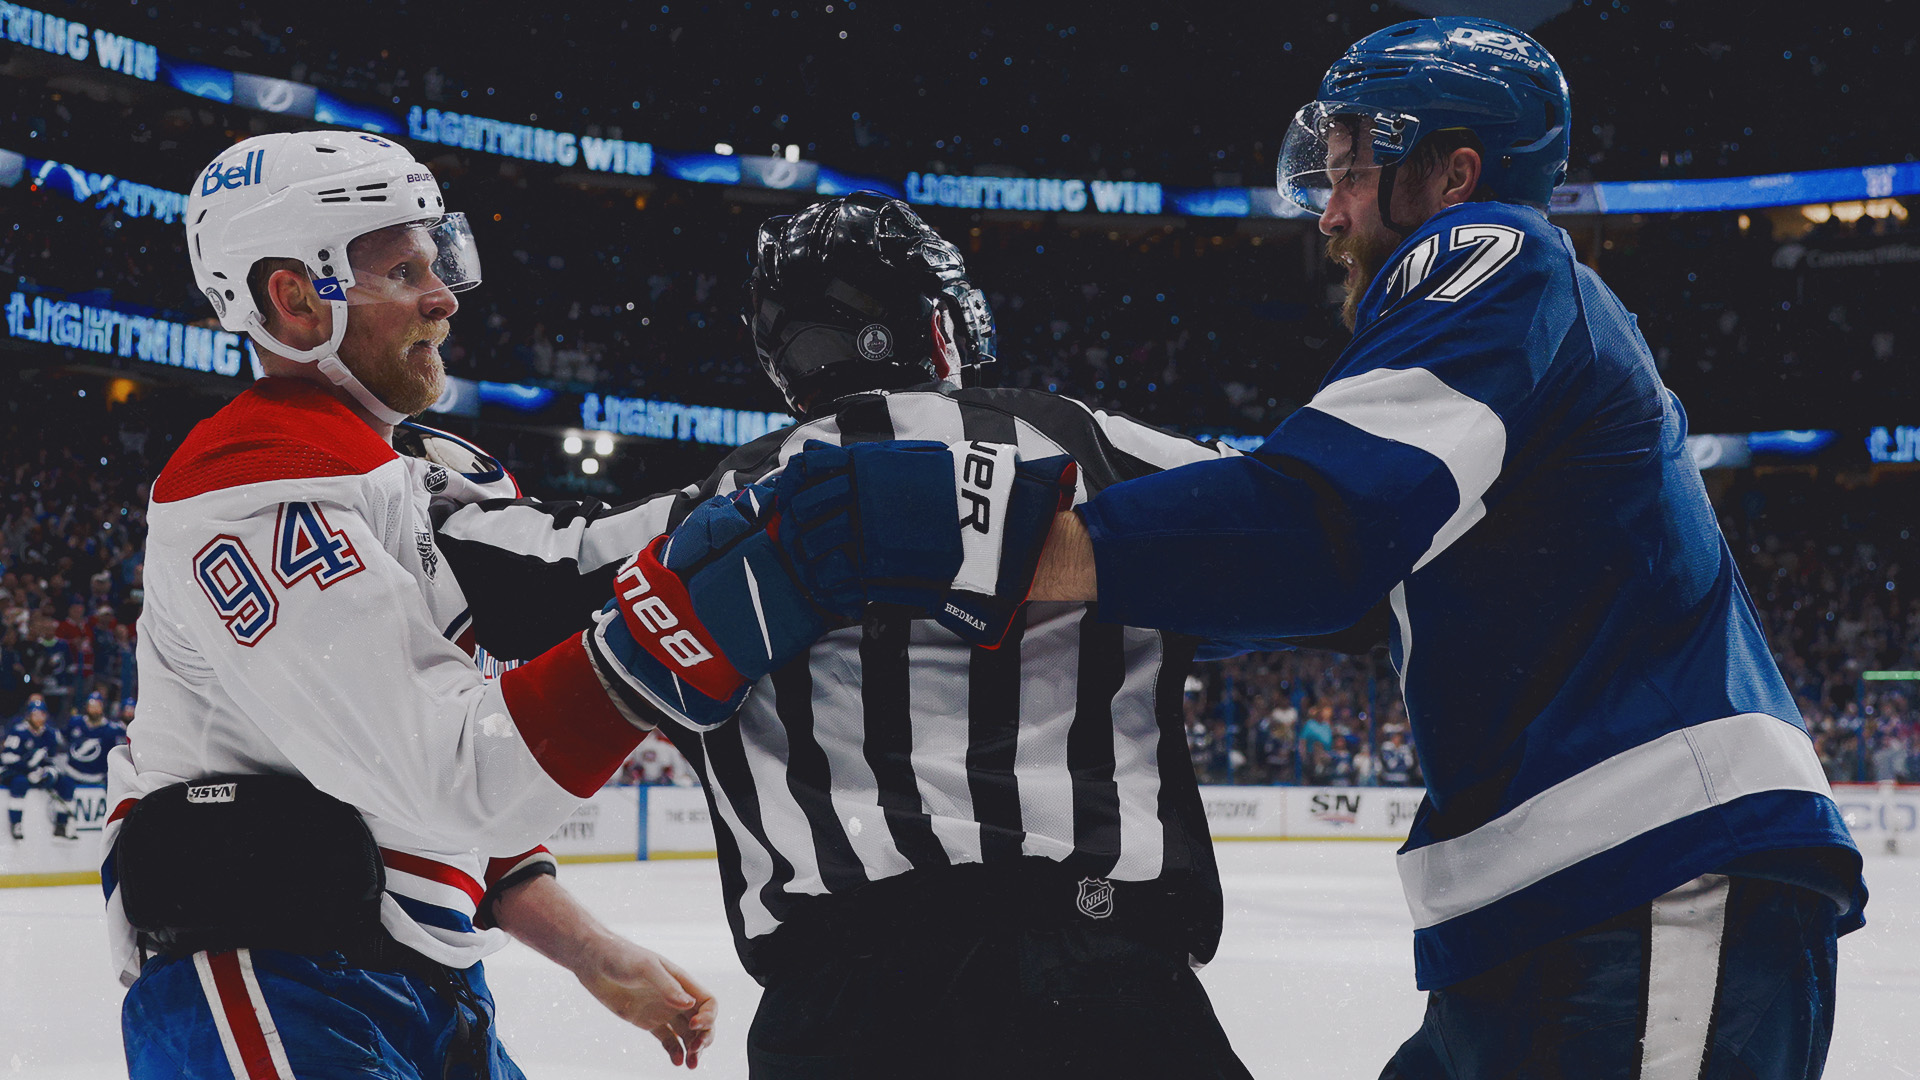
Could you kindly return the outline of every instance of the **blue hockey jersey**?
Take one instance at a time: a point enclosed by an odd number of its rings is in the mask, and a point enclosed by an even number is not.
[[[1627,310],[1541,213],[1518,205],[1469,202],[1440,212],[1406,237],[1363,297],[1355,337],[1315,396],[1250,456],[1194,464],[1108,488],[1082,509],[1094,547],[1102,619],[1235,641],[1336,632],[1387,598],[1394,618],[1392,648],[1429,793],[1398,863],[1416,928],[1416,968],[1422,989],[1450,985],[1531,948],[1644,903],[1706,872],[1739,869],[1819,887],[1841,906],[1844,930],[1858,926],[1865,898],[1858,857],[1725,543],[1685,440],[1686,422]]]
[[[126,727],[117,720],[107,719],[98,725],[91,725],[82,717],[75,717],[70,721],[66,734],[67,772],[77,783],[105,785],[107,774],[107,752],[116,746],[128,741]]]
[[[8,782],[19,776],[31,777],[45,769],[51,775],[58,772],[65,753],[65,747],[62,736],[50,721],[37,733],[25,719],[12,724],[6,731],[4,740],[0,742],[0,782]]]

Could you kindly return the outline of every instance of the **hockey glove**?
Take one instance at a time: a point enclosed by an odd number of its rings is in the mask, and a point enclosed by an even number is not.
[[[1013,445],[973,441],[953,448],[934,442],[865,443],[842,447],[815,440],[789,462],[777,481],[776,498],[782,516],[777,536],[809,590],[822,605],[846,616],[857,614],[860,602],[896,603],[918,608],[969,643],[996,648],[1027,597],[1056,512],[1071,505],[1077,473],[1070,456],[1021,462]]]
[[[806,651],[835,622],[807,598],[766,527],[770,522],[770,491],[754,485],[730,497],[716,497],[697,507],[679,527],[634,555],[615,576],[615,596],[597,617],[593,637],[595,657],[606,673],[650,703],[698,729],[721,724],[738,709],[752,683]]]

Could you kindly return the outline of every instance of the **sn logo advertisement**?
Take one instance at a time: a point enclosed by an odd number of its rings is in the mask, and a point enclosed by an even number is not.
[[[229,188],[238,189],[261,182],[265,156],[265,150],[249,151],[241,163],[223,168],[221,162],[214,162],[204,175],[200,191],[201,196],[210,196]]]

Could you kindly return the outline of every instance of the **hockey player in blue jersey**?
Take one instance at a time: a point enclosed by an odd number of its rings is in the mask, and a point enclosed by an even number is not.
[[[1486,19],[1440,18],[1398,24],[1359,41],[1327,72],[1318,99],[1299,112],[1280,154],[1282,191],[1315,212],[1346,275],[1353,339],[1313,398],[1254,452],[1116,484],[1057,521],[1030,594],[1034,600],[1095,600],[1101,620],[1239,642],[1340,630],[1385,601],[1394,616],[1391,645],[1429,793],[1398,862],[1414,922],[1417,982],[1430,992],[1425,1022],[1386,1066],[1385,1078],[1813,1078],[1821,1072],[1831,1031],[1837,936],[1862,924],[1860,860],[1769,649],[1685,443],[1686,422],[1627,311],[1543,213],[1569,152],[1570,94],[1556,61],[1531,37]],[[802,573],[868,577],[884,558],[901,574],[898,521],[867,524]],[[854,459],[850,487],[885,506],[887,475]],[[809,551],[804,521],[783,510],[782,537]],[[818,472],[804,453],[788,471]]]
[[[80,715],[71,720],[65,733],[66,749],[66,775],[76,784],[105,785],[107,777],[107,754],[112,748],[128,741],[127,728],[119,721],[108,716],[104,694],[96,691],[89,696]]]
[[[54,801],[55,813],[54,836],[64,839],[73,839],[70,827],[74,783],[64,770],[66,747],[60,732],[50,724],[46,707],[30,704],[23,719],[11,726],[0,746],[0,786],[4,786],[8,797],[7,813],[10,833],[14,840],[24,840],[24,803],[28,791],[33,788],[46,789]]]

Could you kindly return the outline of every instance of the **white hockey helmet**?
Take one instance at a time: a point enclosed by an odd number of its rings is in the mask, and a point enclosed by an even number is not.
[[[212,304],[224,329],[248,334],[259,346],[295,361],[311,363],[381,420],[396,424],[406,417],[383,403],[348,371],[337,355],[345,330],[355,276],[347,248],[356,237],[397,225],[416,225],[425,231],[437,250],[429,288],[462,291],[481,282],[477,249],[464,215],[445,212],[440,186],[426,166],[386,138],[354,131],[319,130],[253,136],[225,150],[196,178],[187,201],[188,248],[196,285]],[[250,270],[260,258],[295,258],[305,266],[319,296],[333,311],[332,340],[316,349],[297,350],[273,337],[246,284]]]

